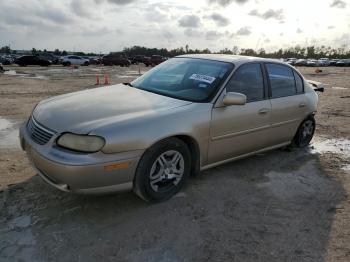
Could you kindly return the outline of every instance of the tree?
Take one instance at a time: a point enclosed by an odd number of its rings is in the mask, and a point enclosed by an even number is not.
[[[9,46],[4,46],[0,48],[0,53],[4,53],[9,54],[11,53],[11,50]]]

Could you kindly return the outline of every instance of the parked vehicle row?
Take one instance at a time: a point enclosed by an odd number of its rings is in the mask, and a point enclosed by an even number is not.
[[[350,59],[331,59],[327,58],[313,59],[312,58],[308,59],[303,59],[289,58],[285,60],[286,63],[291,65],[294,66],[306,66],[313,67],[318,66],[316,67],[329,66],[350,66]]]
[[[132,57],[128,57],[123,54],[117,53],[113,53],[102,56],[92,56],[94,57],[84,56],[70,55],[59,57],[49,53],[42,53],[35,55],[24,55],[20,56],[15,54],[0,54],[0,64],[4,65],[17,64],[21,66],[33,65],[48,66],[54,64],[62,64],[63,66],[78,65],[88,66],[89,64],[111,66],[115,65],[124,67],[128,67],[132,64],[143,64],[146,66],[155,66],[167,60],[167,58],[159,55],[146,56],[144,55],[136,55]],[[350,59],[334,59],[324,58],[316,59],[310,58],[306,59],[288,58],[286,59],[279,59],[293,66],[307,66],[311,67],[336,66],[350,66]]]
[[[125,56],[118,54],[111,54],[105,55],[101,57],[89,57],[73,55],[69,55],[61,57],[58,57],[54,55],[49,53],[44,53],[46,54],[30,55],[14,56],[6,55],[0,56],[0,64],[6,65],[17,64],[20,66],[36,65],[43,66],[49,66],[55,64],[61,64],[64,66],[78,65],[87,66],[91,64],[100,65],[111,66],[116,65],[124,67],[124,66],[128,67],[132,64],[137,64],[142,63],[147,66],[155,66],[167,60],[165,58],[158,55],[153,55],[150,57],[139,55],[129,58]]]

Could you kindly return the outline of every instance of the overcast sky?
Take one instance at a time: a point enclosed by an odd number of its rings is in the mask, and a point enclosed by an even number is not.
[[[12,49],[28,49],[34,48],[52,50],[56,48],[72,51],[87,51],[102,52],[117,51],[135,45],[172,48],[188,45],[192,48],[208,48],[214,51],[227,47],[231,50],[234,45],[240,48],[264,48],[270,51],[283,47],[293,46],[299,44],[303,46],[312,44],[317,45],[329,45],[333,47],[339,47],[345,44],[348,48],[350,44],[350,0],[200,0],[182,0],[166,1],[144,0],[0,0],[0,46],[10,44]]]

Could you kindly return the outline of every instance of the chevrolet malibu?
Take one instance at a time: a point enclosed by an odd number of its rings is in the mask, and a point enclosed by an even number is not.
[[[289,145],[304,147],[308,145],[313,136],[315,128],[314,115],[317,107],[318,97],[314,90],[298,71],[285,63],[274,60],[240,56],[218,55],[186,55],[173,58],[154,68],[132,82],[77,92],[50,98],[39,103],[34,109],[28,120],[20,129],[20,139],[22,148],[27,152],[28,157],[38,173],[46,182],[63,191],[81,193],[105,193],[126,190],[132,190],[146,201],[155,202],[168,199],[179,191],[190,174],[197,174],[201,171],[221,164],[266,151]]]

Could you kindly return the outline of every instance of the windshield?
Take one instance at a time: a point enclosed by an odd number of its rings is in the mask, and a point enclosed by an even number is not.
[[[223,62],[191,58],[173,58],[163,63],[151,70],[132,82],[133,86],[140,89],[171,97],[196,102],[207,102],[215,93],[220,84],[229,74],[233,68],[233,64]]]

